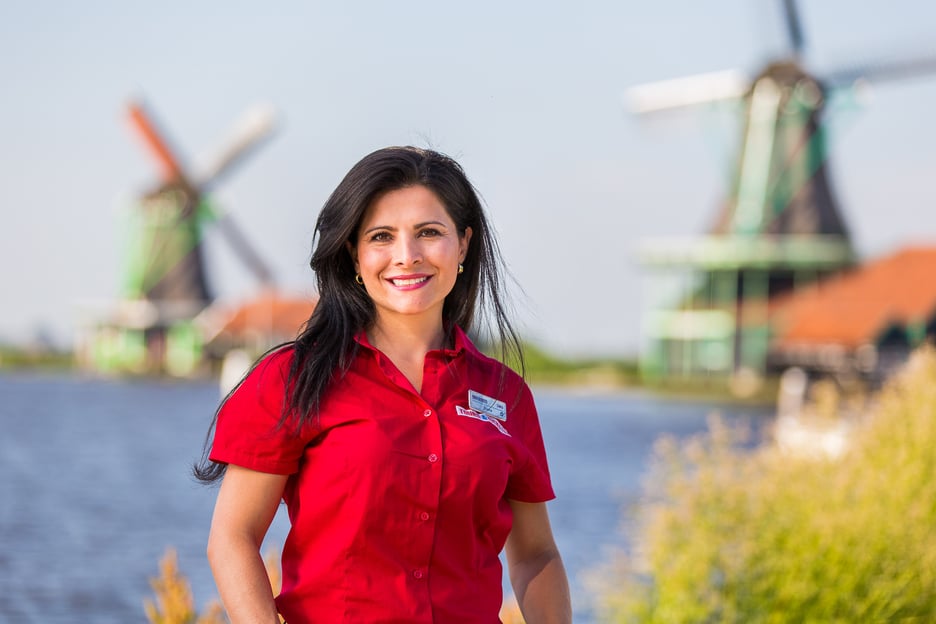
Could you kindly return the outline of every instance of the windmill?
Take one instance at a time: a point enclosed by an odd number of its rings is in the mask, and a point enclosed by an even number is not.
[[[786,54],[769,62],[750,80],[739,71],[725,71],[636,86],[626,93],[630,110],[642,115],[725,100],[743,100],[744,123],[732,185],[708,234],[691,240],[648,241],[641,247],[641,262],[652,267],[691,272],[691,284],[680,297],[650,314],[645,339],[648,347],[642,358],[644,371],[650,375],[754,373],[755,377],[767,373],[772,300],[779,295],[855,264],[855,256],[847,227],[829,179],[827,135],[823,118],[830,94],[836,89],[851,88],[858,82],[894,79],[936,70],[936,57],[839,69],[817,78],[804,65],[805,39],[795,0],[782,0],[787,43]]]
[[[249,110],[235,127],[227,142],[204,173],[192,176],[188,173],[151,113],[141,101],[132,101],[127,110],[129,122],[160,169],[160,178],[155,187],[142,195],[131,217],[131,231],[121,300],[111,318],[96,330],[91,358],[96,368],[187,374],[198,364],[202,342],[195,320],[214,300],[206,274],[203,245],[206,228],[210,225],[217,228],[261,285],[270,289],[275,284],[272,273],[250,244],[229,214],[222,214],[210,203],[209,194],[233,168],[271,136],[274,126],[274,115],[268,107]]]

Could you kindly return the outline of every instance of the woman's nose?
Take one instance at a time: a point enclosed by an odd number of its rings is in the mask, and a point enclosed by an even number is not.
[[[419,263],[423,259],[421,247],[417,240],[406,237],[399,237],[396,252],[396,264],[406,266]]]

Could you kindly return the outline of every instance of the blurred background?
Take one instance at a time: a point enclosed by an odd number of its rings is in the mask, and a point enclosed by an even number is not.
[[[659,434],[701,432],[711,410],[761,426],[774,417],[780,373],[791,365],[849,386],[856,377],[876,385],[936,328],[936,293],[927,281],[936,269],[936,125],[930,120],[936,99],[936,5],[921,0],[817,1],[743,0],[555,3],[281,2],[118,3],[4,2],[0,7],[0,194],[5,222],[0,226],[0,364],[23,361],[17,353],[75,353],[83,372],[0,370],[4,477],[0,529],[17,554],[0,557],[0,579],[15,590],[0,598],[0,615],[27,618],[42,604],[56,616],[35,621],[132,621],[163,549],[176,544],[201,602],[213,591],[201,551],[213,495],[187,482],[186,463],[195,457],[219,395],[215,380],[227,355],[288,337],[315,301],[308,261],[317,210],[350,167],[365,154],[387,145],[410,144],[437,149],[458,159],[482,195],[515,282],[516,315],[525,340],[552,365],[562,389],[542,387],[541,411],[560,496],[553,511],[580,597],[584,575],[620,537],[620,508],[634,503],[652,444]],[[645,380],[727,379],[732,392],[688,400],[646,392]],[[626,374],[580,376],[581,363],[598,361]],[[100,376],[123,371],[196,377],[181,384],[158,377]],[[104,550],[103,573],[83,582],[82,568]],[[845,333],[836,300],[862,312]],[[837,289],[792,294],[825,276]],[[38,580],[58,559],[67,571],[50,580]],[[912,289],[919,299],[883,306]],[[596,617],[580,598],[581,622]],[[166,217],[185,226],[167,235]],[[737,395],[757,398],[757,405],[735,403]]]
[[[752,77],[789,47],[780,1],[723,0],[704,4],[666,0],[652,3],[594,2],[571,9],[560,3],[465,4],[289,3],[261,9],[249,3],[143,4],[110,3],[4,3],[0,22],[4,97],[0,103],[0,179],[6,222],[0,230],[1,338],[12,343],[44,338],[69,346],[81,306],[119,298],[127,233],[124,216],[160,179],[160,171],[128,126],[126,106],[143,97],[188,168],[206,167],[246,109],[266,102],[276,111],[276,134],[211,190],[214,203],[233,215],[282,286],[300,293],[310,292],[310,238],[317,211],[342,176],[362,155],[388,144],[430,145],[459,159],[487,202],[510,268],[527,296],[517,310],[530,339],[564,353],[636,354],[640,340],[642,276],[635,249],[644,237],[700,234],[711,226],[736,170],[741,110],[700,107],[659,119],[633,115],[625,102],[626,89],[640,84],[730,68]],[[875,84],[830,115],[831,180],[858,252],[864,257],[888,253],[909,241],[931,240],[936,218],[931,180],[936,126],[930,122],[936,79],[923,75]],[[936,8],[919,0],[855,3],[830,0],[801,3],[805,65],[820,76],[826,71],[930,54]],[[239,297],[257,284],[209,227],[207,253],[210,281],[218,296]]]

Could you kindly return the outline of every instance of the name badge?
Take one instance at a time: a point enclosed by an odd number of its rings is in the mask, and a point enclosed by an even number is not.
[[[469,407],[474,410],[485,414],[500,421],[506,422],[507,418],[507,412],[505,403],[472,390],[468,390]]]

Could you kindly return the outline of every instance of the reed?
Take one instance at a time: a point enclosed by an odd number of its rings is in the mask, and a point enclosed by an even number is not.
[[[169,548],[161,560],[159,565],[160,573],[158,577],[150,579],[150,584],[154,594],[154,599],[144,599],[144,608],[148,621],[152,624],[224,624],[228,621],[219,602],[213,601],[208,604],[203,613],[199,614],[196,610],[190,584],[179,570],[176,550]]]
[[[149,580],[154,594],[154,599],[144,599],[144,610],[150,624],[227,624],[228,620],[221,604],[216,600],[210,601],[202,613],[197,613],[190,585],[187,579],[178,569],[177,554],[174,549],[168,548],[159,565],[160,575]],[[281,573],[279,553],[271,549],[264,556],[264,562],[274,595],[278,594],[281,588]]]

